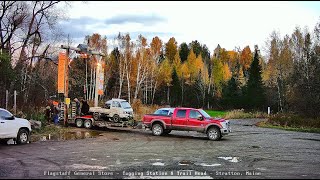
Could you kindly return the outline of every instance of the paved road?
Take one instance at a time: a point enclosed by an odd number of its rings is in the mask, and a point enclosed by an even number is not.
[[[253,125],[259,120],[254,119],[250,120],[232,120],[231,125],[233,133],[225,137],[220,141],[209,141],[203,134],[195,132],[184,132],[172,131],[168,136],[160,137],[152,136],[151,131],[128,128],[119,130],[111,129],[98,131],[102,134],[94,138],[89,138],[63,141],[59,140],[39,141],[24,145],[0,145],[0,178],[4,179],[11,178],[126,178],[178,178],[182,179],[199,178],[254,178],[258,179],[271,178],[290,178],[301,179],[320,178],[320,134],[285,131],[274,129],[260,128]],[[74,130],[85,132],[88,130],[74,128]],[[166,173],[173,176],[164,176]]]

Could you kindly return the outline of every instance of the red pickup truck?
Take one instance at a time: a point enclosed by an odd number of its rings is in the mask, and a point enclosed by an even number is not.
[[[147,114],[143,116],[142,122],[144,127],[152,130],[153,135],[158,136],[169,133],[173,130],[190,131],[194,131],[201,132],[206,134],[210,140],[220,140],[224,134],[225,135],[231,132],[230,125],[229,121],[224,119],[216,119],[209,116],[204,110],[200,109],[189,108],[185,108],[179,107],[181,108],[174,108],[172,115],[160,114]]]

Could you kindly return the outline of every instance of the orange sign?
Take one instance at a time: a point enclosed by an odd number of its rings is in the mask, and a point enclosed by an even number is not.
[[[66,55],[67,54],[59,52],[58,68],[58,93],[64,93],[65,89],[65,67]]]
[[[100,67],[101,69],[99,73],[98,82],[99,83],[98,86],[98,95],[103,95],[104,93],[103,92],[104,78],[104,68],[102,67]]]

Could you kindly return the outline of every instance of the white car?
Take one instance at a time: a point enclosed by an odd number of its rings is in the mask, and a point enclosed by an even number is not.
[[[26,119],[18,118],[14,116],[8,111],[4,109],[0,108],[0,139],[5,139],[7,140],[12,139],[18,143],[16,144],[25,144],[29,142],[32,129],[31,128],[31,123],[27,120]]]

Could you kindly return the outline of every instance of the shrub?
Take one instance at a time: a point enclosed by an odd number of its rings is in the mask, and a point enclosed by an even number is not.
[[[283,114],[277,114],[272,116],[268,119],[268,123],[275,126],[294,127],[303,128],[301,127],[310,128],[320,128],[320,118],[308,118],[302,117],[298,115],[292,114],[285,114],[281,113]]]
[[[226,119],[238,119],[255,118],[263,118],[267,117],[267,114],[262,112],[245,112],[244,109],[235,109],[237,110],[228,111],[225,116]]]

